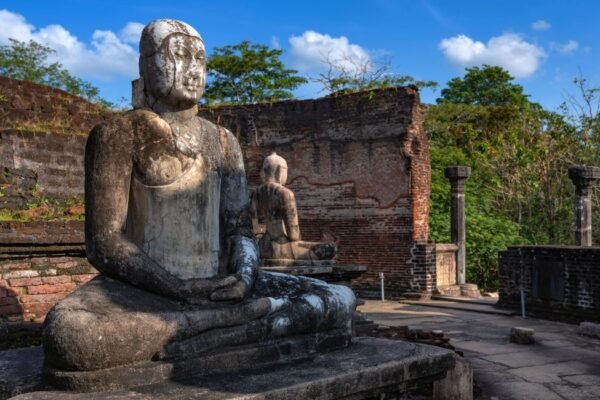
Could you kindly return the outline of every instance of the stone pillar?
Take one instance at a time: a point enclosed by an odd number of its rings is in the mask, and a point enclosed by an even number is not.
[[[576,188],[575,207],[575,214],[576,218],[575,225],[575,241],[578,246],[592,246],[592,208],[590,188],[594,181],[600,178],[600,167],[579,166],[569,168],[568,173]]]
[[[464,166],[453,166],[445,168],[445,176],[450,180],[451,186],[451,241],[457,245],[458,249],[456,253],[456,284],[465,284],[466,280],[465,270],[466,266],[465,257],[466,253],[465,248],[466,235],[465,224],[466,220],[465,209],[465,185],[466,179],[470,176],[471,172],[470,167]]]

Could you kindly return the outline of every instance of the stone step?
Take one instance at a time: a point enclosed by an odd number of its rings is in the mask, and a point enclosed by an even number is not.
[[[492,306],[496,304],[498,299],[496,298],[474,298],[458,296],[454,296],[440,295],[436,294],[431,296],[431,300],[439,300],[446,301],[459,302],[473,304],[490,305]]]
[[[416,301],[408,300],[404,300],[400,303],[406,304],[425,307],[439,308],[482,313],[508,316],[517,315],[514,311],[500,309],[496,308],[492,305],[463,302],[443,300],[422,300]]]

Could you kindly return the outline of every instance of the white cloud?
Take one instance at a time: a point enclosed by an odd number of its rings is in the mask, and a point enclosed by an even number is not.
[[[270,43],[272,48],[280,50],[281,49],[281,45],[278,37],[276,36],[272,36],[271,39]]]
[[[137,46],[139,42],[144,25],[140,23],[136,22],[128,22],[124,28],[120,31],[119,36],[123,42],[133,44]]]
[[[542,31],[549,30],[552,26],[550,23],[544,20],[537,20],[531,24],[531,29],[538,31]]]
[[[534,44],[525,41],[520,35],[510,33],[490,38],[487,44],[476,41],[465,35],[460,35],[442,40],[439,45],[439,49],[443,52],[446,58],[451,63],[463,67],[468,67],[485,64],[503,67],[516,77],[520,78],[532,75],[539,67],[543,59],[546,55],[543,49]]]
[[[21,41],[33,40],[51,48],[56,51],[49,61],[58,61],[74,75],[86,78],[98,78],[104,80],[110,80],[116,76],[123,76],[131,79],[138,76],[137,49],[129,45],[139,39],[140,24],[135,22],[128,23],[121,31],[119,36],[111,31],[96,30],[93,34],[91,43],[87,44],[81,41],[61,25],[49,25],[38,29],[27,22],[23,16],[6,10],[0,10],[0,44],[9,44],[9,37]]]
[[[579,44],[577,41],[573,40],[568,40],[567,42],[563,43],[558,43],[552,42],[550,45],[550,49],[564,56],[571,55],[579,49]]]
[[[359,66],[368,64],[370,61],[369,53],[359,45],[350,43],[346,36],[335,37],[310,30],[299,36],[292,36],[289,39],[294,67],[301,71],[318,70],[324,69],[328,63],[336,65],[350,72],[356,70]]]

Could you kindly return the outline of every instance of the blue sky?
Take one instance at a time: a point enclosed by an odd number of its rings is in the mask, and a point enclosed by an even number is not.
[[[39,1],[9,0],[0,2],[0,43],[5,43],[10,35],[21,40],[35,39],[57,49],[58,59],[74,73],[99,87],[103,96],[114,101],[122,97],[129,98],[129,82],[137,76],[137,38],[141,26],[156,18],[177,18],[189,23],[201,33],[208,49],[247,40],[283,48],[286,65],[300,69],[302,74],[316,75],[323,67],[322,60],[329,56],[335,59],[376,61],[386,58],[390,60],[394,72],[439,82],[442,88],[450,78],[462,75],[465,67],[484,63],[500,65],[510,70],[532,99],[553,110],[563,101],[565,93],[573,92],[572,79],[582,71],[592,84],[600,86],[600,23],[600,2],[590,0],[577,2],[525,0],[480,1],[442,0],[302,1],[184,1],[67,0]],[[296,91],[299,97],[308,98],[322,95],[317,84],[310,84]],[[422,92],[423,101],[433,102],[439,94],[439,90]]]

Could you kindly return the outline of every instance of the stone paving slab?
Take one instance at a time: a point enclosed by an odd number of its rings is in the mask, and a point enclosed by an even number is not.
[[[590,386],[574,387],[571,385],[551,383],[547,385],[552,391],[560,395],[565,399],[570,400],[598,400],[600,397],[600,385],[596,386]]]
[[[483,354],[488,355],[492,355],[510,353],[522,351],[522,347],[518,345],[512,344],[498,344],[478,341],[470,340],[464,341],[457,341],[453,342],[453,346],[460,350],[465,350]]]
[[[548,352],[543,353],[530,351],[524,349],[520,351],[507,353],[481,356],[485,359],[489,361],[504,365],[510,368],[516,368],[538,366],[564,361],[574,360],[577,357],[567,351],[561,352],[555,352],[551,354]]]
[[[529,318],[523,319],[518,316],[495,315],[449,308],[437,309],[427,304],[421,305],[417,300],[407,304],[390,302],[368,301],[359,309],[376,323],[385,324],[392,320],[396,326],[407,325],[412,329],[442,329],[451,339],[450,344],[463,352],[465,357],[472,365],[475,384],[480,388],[480,395],[477,400],[600,400],[600,340],[578,335],[578,325]],[[519,326],[535,329],[535,345],[516,345],[509,342],[510,328]]]
[[[553,382],[558,383],[562,381],[561,377],[568,375],[583,375],[594,372],[593,367],[577,361],[568,361],[570,362],[540,365],[533,367],[527,367],[507,370],[511,373],[518,376],[529,382],[538,383],[549,383]]]
[[[493,393],[493,397],[491,396],[488,398],[495,398],[499,400],[565,400],[564,398],[547,387],[541,384],[525,382],[502,382],[498,383],[491,383],[485,392]]]

